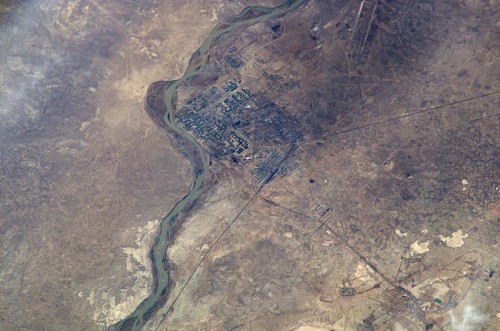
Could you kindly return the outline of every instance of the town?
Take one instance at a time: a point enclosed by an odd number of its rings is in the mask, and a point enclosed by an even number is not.
[[[230,157],[234,161],[249,160],[255,152],[262,148],[268,147],[273,150],[280,149],[288,149],[303,137],[299,122],[284,109],[268,99],[263,95],[256,95],[248,89],[240,86],[235,81],[229,80],[220,87],[213,86],[204,91],[193,96],[184,104],[176,114],[177,121],[186,129],[202,140],[213,157],[219,160]],[[276,172],[278,163],[273,162],[280,158],[273,157],[271,152],[270,160],[264,161],[262,168],[258,171],[260,180],[264,180],[268,176],[264,175]]]

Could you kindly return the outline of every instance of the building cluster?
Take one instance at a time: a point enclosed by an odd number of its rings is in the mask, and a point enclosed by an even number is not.
[[[244,61],[235,54],[227,54],[227,55],[223,57],[227,64],[233,68],[237,68],[241,67],[244,63]]]
[[[297,170],[301,168],[301,165],[299,160],[295,157],[291,157],[283,161],[277,173],[280,177],[284,177],[284,176]]]
[[[287,146],[296,142],[303,138],[303,134],[299,123],[296,118],[274,102],[264,99],[263,99],[260,105],[258,113],[254,120],[253,125],[254,130],[248,133],[250,138],[254,141],[261,144],[267,144],[271,142],[275,145]]]
[[[274,150],[256,169],[254,174],[255,184],[256,187],[260,187],[270,181],[278,171],[281,165],[284,161],[288,153],[283,151]]]
[[[249,148],[249,146],[246,140],[239,136],[235,131],[231,130],[229,136],[227,140],[229,144],[229,149],[232,154],[236,153],[237,154],[239,155],[244,151]]]
[[[282,93],[287,92],[291,90],[298,90],[300,87],[300,81],[296,80],[289,80],[282,76],[276,74],[272,74],[267,76],[267,78],[271,83],[271,87],[277,91],[278,93]]]
[[[221,111],[223,114],[228,115],[228,113],[233,111],[237,109],[241,104],[253,98],[254,95],[247,89],[244,88],[236,92],[229,97],[225,99],[224,98],[223,104],[218,104],[217,109]]]
[[[320,202],[318,202],[314,208],[313,209],[313,210],[318,216],[323,217],[329,212],[331,211],[331,208],[324,204]]]
[[[244,88],[240,89],[237,83],[230,81],[223,86],[222,90],[215,86],[211,87],[203,93],[197,94],[187,101],[185,106],[176,114],[177,119],[185,129],[195,134],[198,138],[202,138],[210,149],[214,157],[219,159],[224,157],[229,154],[240,156],[250,147],[248,142],[242,133],[237,130],[241,125],[241,121],[233,121],[234,116],[230,113],[236,111],[239,106],[255,97],[249,90]]]
[[[214,86],[201,93],[192,96],[176,114],[176,119],[184,128],[203,140],[214,158],[221,159],[231,156],[233,160],[250,158],[251,153],[259,150],[266,151],[263,161],[255,170],[255,180],[261,184],[266,182],[276,175],[283,176],[301,167],[299,161],[295,159],[285,160],[290,147],[303,138],[299,122],[287,111],[261,94],[256,95],[246,88],[241,87],[235,81],[229,81],[220,87]]]
[[[302,169],[299,159],[295,157],[288,157],[289,153],[293,148],[293,146],[289,146],[289,147],[279,151],[275,150],[268,154],[262,163],[256,167],[254,174],[255,183],[257,187],[261,186],[268,182],[273,178],[277,176],[282,177],[295,171],[299,172],[299,176]]]

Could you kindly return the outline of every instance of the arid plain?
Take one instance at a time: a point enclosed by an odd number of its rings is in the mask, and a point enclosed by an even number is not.
[[[169,250],[172,285],[168,302],[149,321],[144,330],[496,330],[500,328],[500,293],[498,245],[500,226],[500,39],[500,12],[497,1],[310,1],[288,14],[223,35],[210,52],[204,75],[178,90],[178,114],[191,114],[181,107],[198,107],[199,96],[214,87],[232,94],[229,81],[251,92],[252,99],[235,106],[230,125],[236,137],[235,150],[218,157],[219,149],[201,132],[192,129],[212,159],[210,185],[186,218]],[[219,20],[239,14],[251,1],[134,1],[47,0],[2,2],[0,21],[0,167],[0,330],[105,330],[130,314],[152,289],[150,250],[162,218],[189,189],[192,177],[190,164],[143,110],[147,87],[155,81],[180,78],[193,54]],[[261,6],[277,6],[280,1],[258,1]],[[223,136],[231,144],[235,142],[228,129]],[[270,120],[258,117],[264,109]],[[198,114],[213,106],[208,102]],[[270,169],[270,176],[258,177]]]

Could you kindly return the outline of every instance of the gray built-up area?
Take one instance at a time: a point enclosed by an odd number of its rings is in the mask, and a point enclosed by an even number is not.
[[[230,157],[234,160],[238,161],[251,159],[256,153],[269,155],[256,170],[256,177],[261,180],[270,179],[284,161],[284,157],[276,157],[276,155],[289,155],[289,151],[293,149],[297,142],[303,138],[303,134],[296,118],[284,109],[268,99],[263,93],[254,93],[233,81],[229,81],[221,87],[213,86],[189,99],[176,115],[177,119],[185,129],[194,134],[197,138],[202,139],[214,158],[219,159]]]

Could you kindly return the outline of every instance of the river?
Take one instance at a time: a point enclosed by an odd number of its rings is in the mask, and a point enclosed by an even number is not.
[[[180,216],[188,211],[203,192],[205,180],[209,171],[209,159],[207,153],[191,134],[179,127],[175,122],[175,99],[177,88],[194,76],[198,75],[204,68],[208,59],[207,52],[220,36],[231,31],[258,23],[289,12],[297,8],[307,0],[287,0],[277,7],[269,8],[258,6],[250,6],[244,9],[238,16],[229,18],[219,22],[192,56],[187,69],[183,76],[177,80],[166,82],[160,90],[162,94],[163,110],[164,116],[161,124],[165,126],[171,135],[175,136],[178,143],[190,161],[193,168],[193,181],[189,192],[175,204],[168,214],[161,221],[159,234],[151,250],[151,255],[154,279],[153,292],[127,317],[119,322],[114,326],[114,330],[140,330],[149,318],[166,302],[169,293],[170,277],[168,263],[167,248],[180,224]]]

